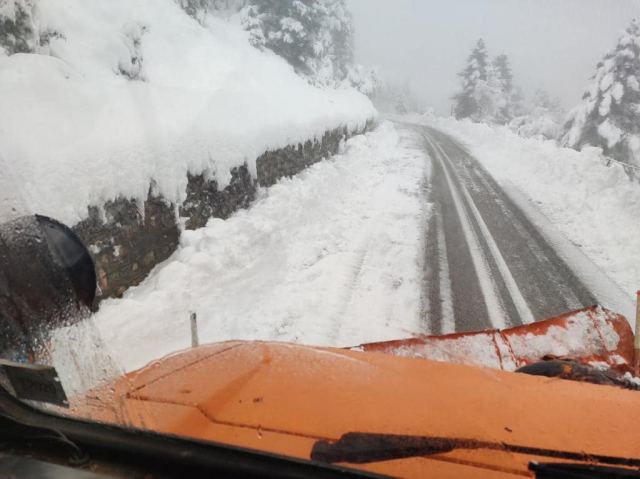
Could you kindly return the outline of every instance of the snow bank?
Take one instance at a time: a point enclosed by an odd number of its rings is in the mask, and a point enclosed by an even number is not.
[[[54,216],[71,225],[86,216],[87,204],[101,204],[120,195],[140,199],[146,198],[151,179],[155,180],[157,192],[170,201],[178,203],[185,199],[186,172],[213,174],[223,188],[229,180],[229,168],[246,162],[255,176],[255,159],[263,152],[322,135],[327,130],[342,126],[357,129],[376,114],[368,99],[351,89],[333,90],[314,88],[294,73],[292,68],[276,55],[258,51],[249,45],[247,35],[239,26],[211,17],[204,28],[170,0],[150,0],[138,3],[127,0],[47,0],[39,3],[38,22],[41,31],[50,32],[48,45],[40,46],[40,54],[0,55],[0,164],[3,207],[0,211],[0,220],[17,213],[35,212]]]
[[[210,342],[237,339],[279,340],[321,345],[344,346],[420,334],[425,327],[421,318],[422,261],[428,208],[422,189],[427,162],[419,138],[401,137],[388,122],[372,133],[357,136],[346,142],[344,152],[329,160],[315,164],[294,178],[284,180],[265,191],[250,209],[240,211],[227,220],[213,219],[202,229],[183,232],[179,250],[140,285],[126,292],[124,298],[104,301],[94,320],[118,362],[128,370],[144,365],[149,361],[190,345],[189,312],[197,312],[201,342]]]
[[[504,127],[492,127],[467,121],[457,121],[452,119],[419,117],[414,119],[440,129],[461,140],[498,181],[503,184],[511,183],[539,207],[541,211],[561,233],[576,245],[611,278],[618,283],[631,299],[640,285],[640,186],[637,182],[631,181],[619,165],[606,166],[606,160],[599,148],[586,148],[579,152],[572,149],[558,147],[554,142],[520,137]]]

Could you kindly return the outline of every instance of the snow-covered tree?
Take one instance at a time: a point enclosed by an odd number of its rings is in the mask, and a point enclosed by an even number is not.
[[[238,11],[247,4],[247,0],[175,0],[185,11],[185,12],[202,23],[208,13],[217,12],[234,13]]]
[[[351,68],[354,64],[354,41],[353,22],[352,17],[346,6],[346,0],[324,0],[327,7],[326,27],[325,30],[329,36],[325,40],[325,44],[329,53],[333,67],[333,75],[336,80],[340,80],[347,77]]]
[[[38,44],[38,35],[36,26],[34,24],[33,15],[34,4],[33,0],[0,0],[0,51],[3,50],[6,54],[25,53],[34,51]]]
[[[513,90],[513,76],[509,60],[507,54],[501,54],[494,58],[492,62],[494,74],[500,83],[502,90],[510,94]]]
[[[493,76],[495,88],[495,110],[494,119],[497,123],[504,124],[508,123],[514,117],[514,102],[517,100],[514,94],[513,77],[509,60],[506,54],[501,54],[494,58],[492,65],[492,69],[489,74]]]
[[[479,93],[487,84],[489,76],[489,56],[484,41],[480,38],[468,58],[466,67],[459,74],[462,80],[462,90],[454,96],[455,105],[454,110],[455,117],[459,119],[468,118],[478,120],[483,117],[482,107],[479,100]]]
[[[250,41],[255,47],[270,49],[287,60],[298,73],[316,82],[324,84],[339,82],[346,78],[353,63],[352,21],[344,0],[249,0],[243,12],[243,24],[250,34]]]
[[[640,24],[634,19],[619,40],[615,48],[604,56],[603,60],[598,63],[596,72],[591,79],[591,85],[584,94],[581,102],[570,114],[565,127],[561,143],[566,146],[577,148],[587,145],[602,147],[605,154],[625,163],[640,165]]]
[[[513,116],[514,105],[516,100],[516,91],[513,85],[513,77],[508,57],[503,54],[490,61],[484,41],[480,38],[469,57],[465,69],[458,74],[462,80],[462,90],[454,96],[454,113],[457,119],[468,118],[479,122],[483,121],[503,124],[508,123]]]
[[[534,93],[533,97],[526,107],[527,111],[517,116],[510,122],[509,127],[521,136],[528,137],[537,137],[547,139],[557,139],[562,130],[562,121],[566,113],[562,107],[559,98],[552,98],[546,90],[539,89]]]
[[[396,102],[395,100],[395,113],[404,114],[412,112],[419,112],[422,108],[422,104],[418,99],[416,94],[409,81],[405,80],[400,88],[396,87],[391,90],[395,93]]]
[[[408,79],[401,83],[395,82],[387,82],[377,77],[377,82],[373,91],[367,94],[377,109],[382,112],[404,114],[412,112],[422,112],[424,109],[424,104],[419,98]]]
[[[356,64],[349,68],[347,75],[343,83],[344,85],[353,87],[362,93],[372,98],[383,88],[384,82],[379,78],[378,68],[367,68],[362,65]]]
[[[525,96],[520,86],[515,86],[511,95],[511,109],[512,117],[516,117],[521,116],[526,114],[528,110],[525,104]]]
[[[320,3],[312,0],[253,0],[249,6],[249,15],[254,21],[250,30],[252,42],[258,47],[270,49],[287,60],[297,71],[306,74],[312,74],[315,66],[314,61],[322,48],[320,37],[322,12]]]

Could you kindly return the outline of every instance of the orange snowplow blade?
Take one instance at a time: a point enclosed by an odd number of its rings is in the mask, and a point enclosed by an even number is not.
[[[325,461],[398,477],[461,477],[498,478],[533,477],[529,463],[581,463],[620,467],[640,467],[640,448],[637,425],[640,421],[640,392],[613,387],[515,373],[487,368],[351,350],[251,341],[237,341],[198,347],[165,358],[73,401],[72,412],[94,419],[229,444],[305,459]],[[626,344],[628,329],[616,315],[592,308],[572,316],[560,317],[540,325],[541,331],[562,333],[553,328],[576,332],[584,321],[594,321],[603,337],[601,348],[589,357],[614,360],[616,354],[628,361]],[[577,342],[595,335],[576,336],[571,351],[583,351]],[[517,361],[529,361],[530,355],[513,351]],[[509,333],[508,344],[517,349],[517,335]],[[381,346],[366,346],[372,350],[385,351]],[[491,332],[476,337],[491,340]],[[448,354],[455,354],[449,345]]]
[[[568,357],[580,362],[596,366],[605,366],[621,372],[630,372],[633,364],[633,332],[625,317],[597,305],[538,322],[503,330],[487,330],[478,332],[458,333],[440,336],[426,336],[401,340],[364,344],[352,349],[462,364],[485,366],[510,371],[550,356],[555,357]]]

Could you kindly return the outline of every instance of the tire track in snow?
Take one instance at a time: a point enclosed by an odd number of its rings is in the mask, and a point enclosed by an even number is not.
[[[474,273],[479,283],[491,325],[496,328],[504,328],[509,324],[508,317],[496,283],[492,277],[488,259],[483,250],[480,240],[471,223],[471,216],[464,202],[463,197],[453,181],[442,152],[432,140],[425,133],[424,138],[436,154],[434,159],[440,162],[443,168],[445,179],[452,197],[457,215],[461,222],[462,230],[471,257]]]
[[[527,299],[535,319],[540,319],[593,304],[595,300],[574,274],[575,268],[562,260],[555,250],[555,245],[546,240],[544,233],[522,210],[519,206],[472,156],[466,148],[445,135],[431,129],[429,133],[437,138],[441,137],[441,148],[449,151],[449,157],[456,157],[455,170],[463,183],[468,185],[478,207],[484,211],[484,217],[490,229],[499,233],[494,236],[515,278],[520,278],[520,288]],[[533,272],[538,281],[528,281]],[[540,274],[544,274],[543,282]]]
[[[437,159],[438,152],[424,139],[423,127],[415,128],[421,135],[423,146],[431,161],[430,194],[429,200],[440,216],[443,235],[439,238],[442,243],[446,243],[447,263],[451,280],[453,319],[456,331],[474,330],[492,327],[482,292],[473,267],[473,260],[462,229],[462,221],[459,217],[453,197],[445,178],[443,166]],[[442,295],[440,291],[440,276],[441,264],[439,260],[440,250],[438,243],[438,222],[436,216],[432,214],[427,232],[425,266],[430,329],[435,332],[442,331]]]
[[[441,312],[440,330],[441,334],[447,334],[455,332],[455,319],[453,305],[453,297],[446,241],[444,230],[444,224],[442,218],[442,213],[438,207],[438,211],[434,213],[436,225],[439,271],[438,270]]]
[[[350,268],[350,272],[344,288],[343,298],[340,303],[341,305],[334,321],[334,326],[331,335],[331,340],[338,344],[340,339],[343,321],[352,302],[355,294],[358,289],[358,284],[370,247],[374,233],[370,227],[364,239],[354,253],[355,259]]]
[[[534,317],[515,280],[495,240],[476,205],[464,185],[460,185],[460,189],[465,200],[468,208],[474,218],[498,268],[501,276],[506,286],[511,299],[516,307],[519,317],[521,323],[530,323],[534,321]],[[450,158],[438,143],[436,145],[441,154],[441,159],[444,159],[452,169],[453,164]]]
[[[576,265],[564,259],[555,244],[547,239],[545,231],[533,222],[484,168],[469,152],[465,147],[450,137],[436,130],[428,129],[429,134],[440,140],[441,147],[446,150],[455,162],[455,169],[462,181],[470,186],[469,192],[481,211],[501,250],[536,320],[547,318],[571,310],[592,305],[598,302],[588,279]]]
[[[430,268],[445,272],[448,265],[451,282],[456,331],[481,329],[491,325],[500,327],[503,323],[490,308],[498,302],[503,308],[505,325],[512,325],[544,319],[571,310],[595,304],[595,298],[583,281],[559,255],[545,237],[518,207],[466,148],[447,135],[424,125],[407,126],[421,132],[425,140],[425,148],[432,159],[434,171],[431,187],[436,211],[442,207],[448,262],[445,266],[440,260],[440,255],[430,261]],[[440,289],[428,284],[430,290],[439,290],[436,299],[441,302],[435,305],[433,293],[429,295],[432,322],[442,328],[443,321]],[[480,246],[465,252],[469,228],[463,227],[466,221]],[[437,245],[443,238],[437,226],[430,227],[428,243]],[[486,273],[492,284],[491,289],[478,277],[477,270],[483,271],[478,265],[487,265]],[[482,254],[484,261],[476,259],[474,264],[473,254]],[[491,297],[491,290],[498,296],[498,301]],[[431,274],[440,283],[440,275]],[[477,295],[482,295],[482,301],[478,301]]]

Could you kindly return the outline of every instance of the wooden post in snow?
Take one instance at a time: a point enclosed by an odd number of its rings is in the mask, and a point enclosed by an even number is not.
[[[635,330],[634,345],[634,376],[639,377],[640,375],[640,291],[637,291],[636,316]]]
[[[190,315],[191,337],[191,344],[192,348],[198,347],[199,345],[198,331],[197,322],[197,316],[195,312],[191,312]]]

